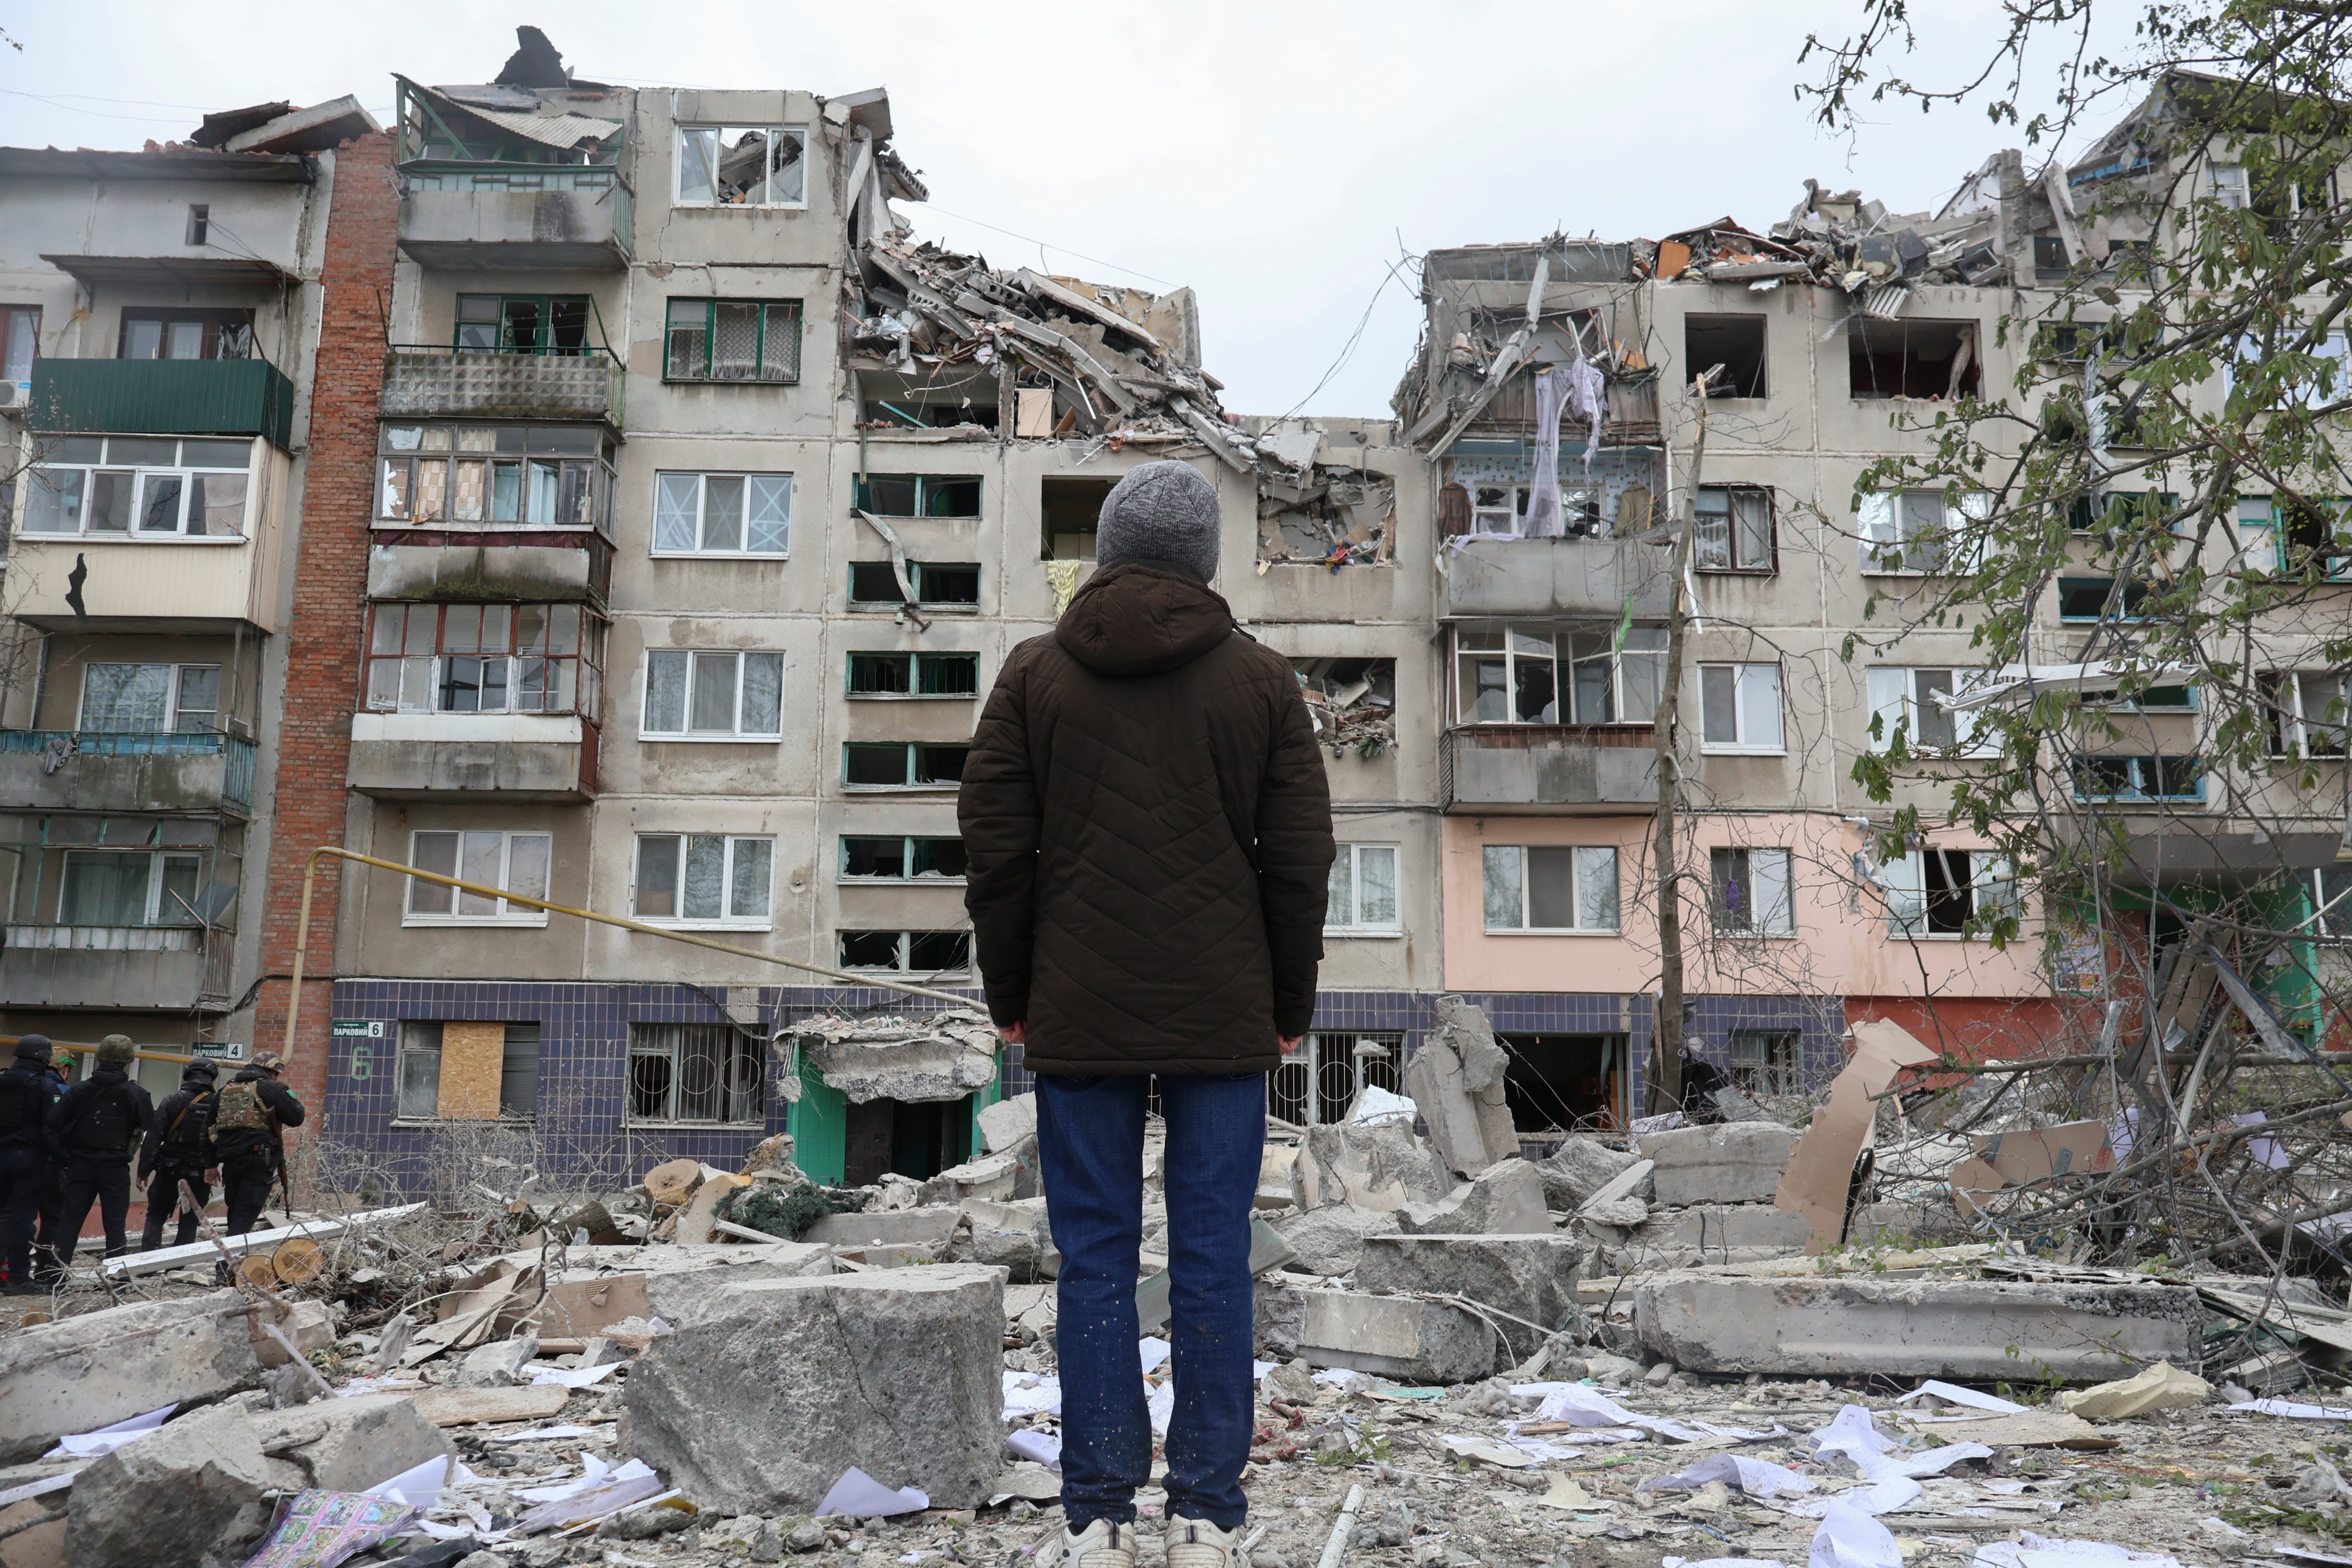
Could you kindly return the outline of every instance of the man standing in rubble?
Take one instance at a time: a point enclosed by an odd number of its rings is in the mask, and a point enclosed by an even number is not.
[[[70,1086],[49,1109],[45,1121],[53,1156],[66,1167],[62,1196],[51,1243],[59,1270],[70,1268],[82,1226],[94,1201],[99,1205],[104,1234],[104,1257],[115,1257],[128,1250],[126,1226],[131,1184],[130,1163],[133,1148],[154,1117],[154,1107],[145,1089],[130,1075],[135,1060],[135,1044],[128,1036],[109,1033],[99,1044],[96,1068],[87,1078]]]
[[[1050,634],[1023,642],[1007,658],[974,734],[959,800],[976,956],[992,1020],[1035,1075],[1039,1152],[1050,1226],[1059,1253],[1057,1359],[1063,1392],[1065,1531],[1040,1557],[1041,1568],[1133,1568],[1135,1491],[1149,1480],[1153,1439],[1139,1366],[1136,1299],[1146,1101],[1156,1082],[1164,1123],[1175,1405],[1166,1436],[1169,1568],[1232,1568],[1247,1505],[1240,1482],[1253,1429],[1251,1214],[1263,1152],[1266,1077],[1310,1024],[1334,842],[1326,772],[1290,662],[1242,632],[1209,583],[1218,568],[1219,513],[1214,486],[1186,463],[1157,460],[1130,470],[1103,503],[1095,571]]]
[[[147,1196],[142,1251],[153,1251],[162,1247],[166,1221],[177,1215],[174,1246],[188,1246],[196,1239],[203,1208],[211,1196],[212,1121],[216,1101],[217,1068],[211,1060],[198,1059],[184,1068],[180,1088],[161,1104],[142,1144],[137,1168],[138,1179]]]
[[[226,1208],[225,1232],[234,1237],[252,1230],[266,1205],[273,1184],[285,1170],[281,1128],[302,1124],[305,1108],[279,1079],[284,1059],[265,1050],[219,1090],[212,1119],[213,1147],[221,1177]]]
[[[0,1253],[7,1267],[6,1293],[33,1294],[41,1289],[33,1279],[33,1244],[35,1229],[51,1169],[45,1131],[46,1117],[58,1092],[49,1069],[50,1040],[43,1035],[28,1034],[18,1038],[9,1068],[0,1073]]]

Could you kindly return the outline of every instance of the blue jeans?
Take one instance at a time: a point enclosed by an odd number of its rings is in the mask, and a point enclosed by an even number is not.
[[[1153,1442],[1139,1363],[1136,1292],[1141,1218],[1141,1159],[1149,1076],[1040,1075],[1036,1080],[1040,1167],[1054,1245],[1062,1256],[1057,1289],[1057,1357],[1063,1400],[1063,1501],[1067,1529],[1080,1531],[1097,1519],[1132,1523],[1135,1490],[1149,1482]],[[1168,1211],[1174,1406],[1166,1441],[1168,1511],[1230,1530],[1244,1523],[1247,1503],[1240,1483],[1253,1430],[1253,1281],[1248,1268],[1250,1221],[1263,1152],[1265,1097],[1263,1073],[1225,1077],[1160,1077],[1158,1085],[1166,1128],[1164,1185]]]

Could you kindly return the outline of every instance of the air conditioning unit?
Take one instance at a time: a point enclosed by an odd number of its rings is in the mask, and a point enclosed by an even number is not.
[[[0,411],[21,411],[29,402],[30,384],[5,381],[0,381]]]

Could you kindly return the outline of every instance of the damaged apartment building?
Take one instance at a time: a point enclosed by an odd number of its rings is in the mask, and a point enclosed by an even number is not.
[[[631,89],[581,80],[533,28],[495,82],[433,86],[396,76],[393,123],[341,125],[341,149],[270,163],[298,203],[334,162],[368,171],[363,208],[280,226],[313,248],[229,278],[223,196],[211,248],[180,256],[184,201],[106,248],[144,260],[84,263],[59,239],[20,245],[0,310],[39,300],[27,483],[19,489],[12,615],[50,647],[37,711],[21,684],[7,740],[26,796],[85,801],[101,752],[144,808],[163,804],[157,752],[261,751],[269,844],[254,844],[244,801],[213,801],[202,869],[182,887],[180,822],[53,813],[22,830],[77,847],[16,859],[17,909],[90,973],[17,986],[30,942],[10,925],[8,1025],[82,1041],[121,1026],[173,1071],[190,1048],[280,1048],[298,940],[307,965],[290,1076],[333,1145],[405,1182],[466,1130],[536,1136],[539,1162],[616,1172],[679,1153],[724,1161],[790,1130],[804,1169],[829,1182],[929,1176],[974,1154],[978,1110],[1025,1084],[1017,1050],[968,1042],[893,1073],[828,1072],[810,1017],[890,1012],[907,1000],[862,978],[973,990],[954,795],[980,704],[1013,646],[1050,627],[1093,570],[1094,522],[1107,491],[1136,463],[1171,456],[1198,464],[1225,499],[1223,588],[1252,634],[1296,657],[1342,813],[1321,1032],[1276,1085],[1277,1111],[1303,1123],[1338,1119],[1367,1083],[1391,1088],[1437,983],[1435,773],[1426,648],[1429,500],[1387,422],[1253,422],[1223,408],[1189,289],[1157,296],[941,251],[892,207],[927,194],[897,145],[886,94]],[[205,334],[203,373],[275,376],[277,424],[247,435],[258,494],[302,506],[299,533],[275,518],[117,543],[102,505],[52,541],[59,494],[94,494],[188,416],[119,395],[49,418],[38,388],[183,368],[141,363],[123,280],[135,269]],[[252,957],[135,1018],[60,1013],[124,994],[121,972],[216,938],[184,900]],[[816,968],[815,974],[310,855],[325,844]],[[94,708],[86,669],[169,658],[161,714]],[[186,601],[192,574],[238,546],[262,544],[215,626]],[[211,361],[230,286],[270,291],[239,363]],[[73,222],[126,205],[85,153],[59,189]],[[213,497],[215,481],[138,468],[134,482]],[[151,568],[132,621],[117,584],[131,555]],[[205,664],[221,672],[216,716],[196,703]]]

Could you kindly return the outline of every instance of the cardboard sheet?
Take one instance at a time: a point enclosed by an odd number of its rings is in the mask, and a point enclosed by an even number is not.
[[[2069,1175],[2110,1172],[2116,1166],[2106,1122],[2085,1120],[2038,1130],[2021,1130],[1975,1137],[1976,1154],[1955,1166],[1949,1176],[1956,1209],[1971,1218],[1981,1210],[1977,1198],[2008,1187]]]
[[[1885,1020],[1866,1020],[1848,1029],[1854,1049],[1848,1064],[1832,1083],[1829,1102],[1805,1131],[1785,1168],[1774,1205],[1805,1217],[1812,1230],[1805,1252],[1816,1256],[1839,1244],[1853,1166],[1873,1135],[1877,1095],[1885,1091],[1903,1068],[1938,1061],[1938,1055],[1896,1024]]]

